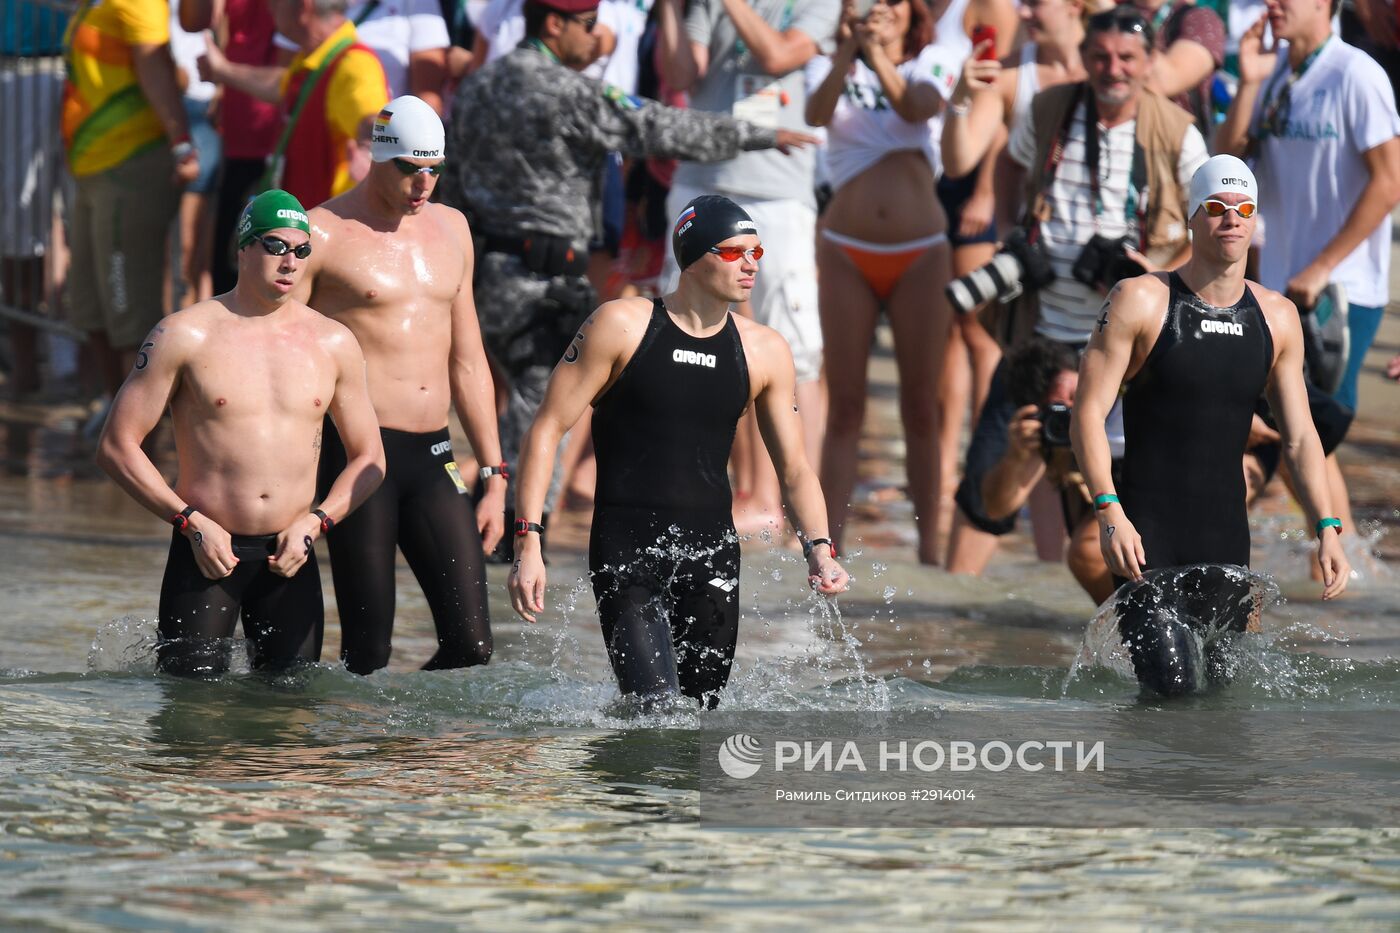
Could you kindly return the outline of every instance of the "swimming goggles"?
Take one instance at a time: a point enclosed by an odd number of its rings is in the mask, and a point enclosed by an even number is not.
[[[1201,202],[1201,206],[1209,217],[1215,218],[1220,217],[1232,209],[1242,218],[1247,219],[1253,217],[1257,211],[1257,204],[1253,201],[1244,201],[1236,205],[1232,205],[1218,199],[1206,199]]]
[[[281,256],[291,252],[297,259],[306,259],[312,253],[312,246],[309,241],[298,246],[294,247],[289,243],[279,238],[272,236],[264,236],[257,239],[267,253],[273,256]]]
[[[418,174],[427,174],[433,177],[438,177],[444,169],[446,162],[439,162],[433,165],[425,166],[416,165],[404,159],[394,158],[390,160],[403,176],[412,176]]]
[[[761,245],[746,249],[742,247],[734,246],[721,247],[717,246],[709,248],[708,252],[717,255],[726,263],[736,262],[741,258],[745,258],[755,262],[761,259],[765,252]]]

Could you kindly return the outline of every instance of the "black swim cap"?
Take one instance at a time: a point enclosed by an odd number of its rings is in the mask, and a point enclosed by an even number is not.
[[[702,195],[691,200],[681,212],[674,225],[671,248],[682,271],[704,256],[710,248],[727,239],[741,235],[757,235],[756,224],[744,210],[728,198],[716,195]]]

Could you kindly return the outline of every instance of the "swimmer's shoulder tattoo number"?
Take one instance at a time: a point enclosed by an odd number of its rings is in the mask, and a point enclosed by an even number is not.
[[[155,344],[154,339],[147,339],[139,348],[136,357],[134,367],[136,371],[142,371],[146,369],[150,361],[150,351],[154,350]],[[163,332],[163,327],[157,325],[147,337],[152,338]]]
[[[584,341],[585,336],[581,329],[577,334],[566,351],[563,357],[563,362],[571,364],[577,361],[580,355],[580,344]]]
[[[148,351],[154,348],[154,341],[146,341],[140,347],[137,353],[134,366],[135,370],[140,371],[144,370],[149,364],[149,356]]]

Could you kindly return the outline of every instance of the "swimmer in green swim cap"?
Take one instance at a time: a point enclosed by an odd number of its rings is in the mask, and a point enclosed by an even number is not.
[[[240,251],[254,241],[275,230],[287,229],[301,231],[309,236],[310,227],[307,215],[301,203],[291,194],[281,189],[271,189],[251,199],[241,215],[237,230],[237,246]],[[297,258],[306,258],[310,251],[309,244],[304,252],[299,254]],[[281,255],[270,250],[271,255]]]
[[[224,672],[230,663],[229,641],[241,620],[255,668],[275,670],[319,659],[324,610],[314,543],[361,504],[384,478],[384,453],[366,380],[366,362],[356,340],[346,328],[293,298],[311,251],[309,220],[300,203],[284,191],[268,191],[249,202],[238,225],[238,282],[230,291],[165,317],[140,346],[132,373],[116,397],[97,454],[98,463],[139,503],[172,526],[170,549],[158,599],[158,669],[169,674],[206,677]],[[180,470],[175,486],[168,485],[141,445],[169,409]],[[345,454],[318,497],[317,476],[327,416],[332,418]]]

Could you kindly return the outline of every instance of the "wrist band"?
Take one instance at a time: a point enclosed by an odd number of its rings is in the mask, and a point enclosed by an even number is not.
[[[813,550],[818,546],[823,544],[829,547],[832,558],[836,557],[836,551],[834,545],[830,539],[825,537],[821,537],[802,541],[802,548],[804,559],[810,559]]]
[[[520,519],[515,522],[515,537],[523,537],[533,532],[543,535],[544,530],[543,526],[538,523],[528,521],[524,519]]]
[[[1315,531],[1316,536],[1320,537],[1324,530],[1329,527],[1335,528],[1339,535],[1342,531],[1343,525],[1340,519],[1333,517],[1320,518],[1316,524]]]
[[[1101,510],[1105,509],[1111,504],[1120,504],[1120,498],[1113,494],[1100,494],[1094,498],[1094,504],[1097,510]]]
[[[176,529],[183,532],[188,525],[190,517],[198,510],[192,506],[188,506],[180,512],[171,516],[168,520]]]
[[[506,462],[502,462],[497,466],[489,466],[481,467],[479,471],[479,477],[483,482],[490,479],[493,475],[499,475],[509,480],[508,466]]]
[[[319,508],[315,508],[310,512],[319,518],[321,523],[321,530],[323,534],[329,532],[335,524],[334,519],[330,518],[324,511]]]
[[[966,117],[970,111],[971,104],[960,104],[953,101],[948,102],[948,110],[950,114],[956,117]]]

